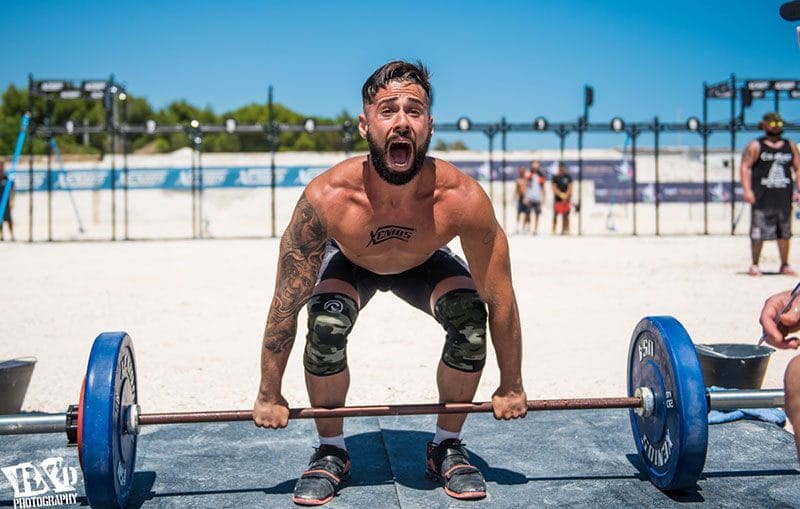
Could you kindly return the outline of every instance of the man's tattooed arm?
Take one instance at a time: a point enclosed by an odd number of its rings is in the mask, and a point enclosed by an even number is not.
[[[291,221],[281,239],[275,291],[269,312],[263,338],[262,359],[262,391],[270,387],[274,390],[276,381],[279,388],[288,357],[296,335],[298,313],[310,296],[316,281],[327,239],[326,230],[319,216],[306,198],[305,192],[300,198],[293,214]]]

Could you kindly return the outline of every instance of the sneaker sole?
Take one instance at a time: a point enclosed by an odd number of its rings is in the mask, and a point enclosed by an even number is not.
[[[348,468],[348,471],[344,473],[340,479],[339,485],[334,486],[334,494],[330,495],[330,496],[323,499],[319,499],[301,498],[293,496],[292,500],[295,504],[303,506],[317,506],[326,504],[335,498],[341,486],[344,482],[349,480],[350,476],[350,471]]]
[[[314,499],[306,499],[293,497],[292,500],[295,504],[306,506],[316,506],[323,505],[331,501],[334,497],[333,495],[322,500]]]
[[[452,491],[447,488],[441,476],[428,468],[426,468],[426,477],[436,482],[442,486],[447,495],[453,498],[461,500],[472,500],[484,498],[487,496],[487,492],[483,491],[465,492],[460,494]]]

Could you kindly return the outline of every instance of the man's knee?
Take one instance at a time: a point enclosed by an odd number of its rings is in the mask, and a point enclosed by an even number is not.
[[[337,293],[325,293],[312,296],[307,306],[308,316],[308,332],[303,362],[306,370],[313,375],[322,376],[332,375],[342,371],[347,367],[346,350],[347,338],[359,313],[355,301],[345,295]]]
[[[442,355],[442,361],[448,366],[459,371],[470,372],[480,371],[485,366],[486,350],[486,333],[487,313],[485,305],[475,290],[459,289],[448,292],[437,300],[433,314],[446,331],[446,340]]]

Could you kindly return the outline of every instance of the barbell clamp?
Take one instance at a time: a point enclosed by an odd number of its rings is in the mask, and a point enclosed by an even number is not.
[[[125,410],[124,423],[125,421],[125,432],[128,434],[138,435],[140,430],[139,423],[139,416],[141,412],[140,404],[133,404],[128,406]]]
[[[637,387],[634,393],[634,396],[641,399],[641,406],[634,409],[637,415],[644,417],[649,417],[654,414],[655,404],[655,399],[653,391],[648,387]]]

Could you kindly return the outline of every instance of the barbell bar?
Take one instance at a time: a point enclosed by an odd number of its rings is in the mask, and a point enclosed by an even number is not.
[[[493,411],[491,402],[465,403],[372,405],[325,408],[313,407],[289,409],[289,419],[395,416],[438,414],[488,413]],[[173,412],[140,414],[138,407],[129,406],[125,410],[137,417],[125,419],[125,428],[127,433],[137,433],[140,425],[153,425],[227,422],[248,421],[254,420],[252,410]],[[527,400],[527,411],[614,409],[630,408],[641,411],[643,415],[652,415],[652,410],[647,412],[645,400],[649,396],[622,397],[553,399]],[[729,410],[747,408],[765,408],[782,407],[784,403],[784,391],[779,389],[748,390],[736,389],[725,389],[706,393],[708,407],[713,410]],[[68,412],[62,413],[32,414],[12,414],[0,415],[0,435],[67,433],[73,419]],[[641,387],[641,392],[650,390]]]
[[[528,411],[611,409],[628,409],[635,443],[651,482],[665,492],[694,486],[702,474],[708,443],[708,410],[779,407],[784,405],[784,392],[780,390],[708,390],[705,385],[695,349],[687,332],[675,318],[668,316],[644,317],[635,327],[629,347],[627,376],[628,396],[612,398],[552,399],[529,400]],[[146,414],[140,412],[136,379],[136,364],[131,338],[124,332],[107,332],[99,335],[93,343],[78,404],[69,406],[67,413],[0,415],[0,435],[66,432],[69,443],[77,443],[86,494],[92,507],[124,507],[129,496],[133,477],[139,427],[143,425],[245,421],[254,419],[251,410],[158,413]],[[290,419],[492,412],[491,402],[468,403],[380,405],[327,408],[294,408],[289,411]]]

